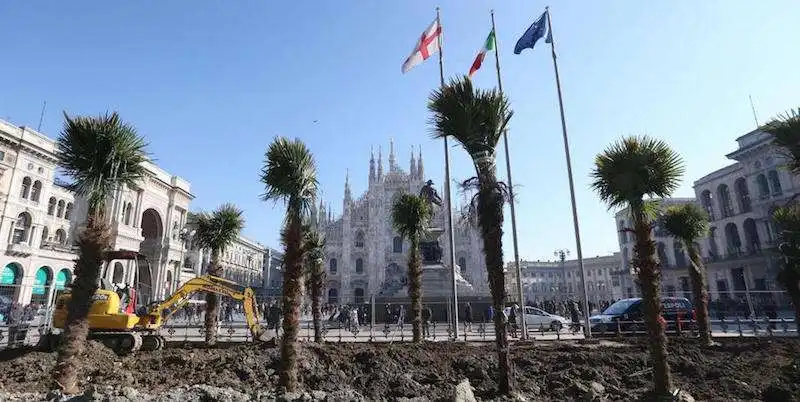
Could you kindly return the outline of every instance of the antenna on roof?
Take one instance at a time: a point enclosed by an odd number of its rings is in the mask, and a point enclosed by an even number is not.
[[[756,128],[757,130],[760,126],[756,111],[753,100],[751,95],[748,95],[755,123],[756,123]]]
[[[46,103],[47,105],[46,99],[43,103],[42,109],[41,110],[39,122],[37,128],[37,132],[41,132],[41,127],[46,108]]]

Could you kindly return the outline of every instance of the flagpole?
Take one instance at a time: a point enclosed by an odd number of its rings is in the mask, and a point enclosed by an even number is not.
[[[451,199],[449,146],[447,136],[443,136],[444,144],[445,166],[445,190],[447,201],[447,217],[448,233],[449,259],[452,283],[453,303],[452,315],[453,319],[453,335],[456,340],[459,336],[458,325],[458,301],[455,258],[454,231],[452,219]],[[437,6],[436,11],[437,24],[440,30],[439,37],[437,42],[439,58],[440,84],[443,89],[445,82],[443,71],[442,33],[440,18],[440,10]]]
[[[505,152],[507,176],[510,199],[510,206],[512,229],[513,248],[516,274],[516,284],[518,289],[520,300],[520,311],[522,323],[522,339],[528,338],[527,327],[525,317],[525,301],[521,279],[522,275],[518,249],[518,242],[515,207],[515,199],[513,186],[507,130],[503,130],[503,137]],[[494,10],[491,10],[492,33],[494,36],[494,50],[496,61],[496,68],[498,88],[502,97],[503,91],[500,68],[498,43],[494,15]]]
[[[591,328],[589,318],[590,313],[588,303],[588,296],[582,252],[581,242],[576,201],[568,138],[564,111],[562,91],[561,87],[555,48],[555,41],[553,33],[549,5],[546,10],[552,56],[558,95],[560,113],[567,169],[569,184],[575,238],[578,263],[581,279],[581,284],[583,292],[583,307],[585,314],[586,337],[591,338]]]

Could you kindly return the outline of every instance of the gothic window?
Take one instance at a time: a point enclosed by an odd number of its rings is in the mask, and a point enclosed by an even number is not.
[[[748,187],[745,178],[738,178],[735,183],[735,189],[736,195],[740,209],[742,213],[750,212],[752,210]]]
[[[338,269],[337,264],[338,264],[337,259],[333,258],[329,260],[329,270],[331,274],[336,274]]]
[[[328,303],[331,304],[337,304],[338,302],[338,289],[334,288],[332,288],[328,290]]]
[[[704,208],[708,214],[711,221],[715,221],[714,206],[713,208],[712,196],[710,190],[704,190],[701,195],[702,204]]]
[[[53,215],[55,214],[56,205],[56,201],[57,202],[55,197],[51,197],[49,200],[47,214],[52,216]]]
[[[42,231],[40,247],[44,248],[47,242],[48,237],[49,233],[48,234],[48,229],[45,225],[42,229]]]
[[[27,241],[27,239],[31,226],[31,216],[27,213],[24,212],[18,215],[17,220],[14,226],[12,236],[12,243],[19,244]]]
[[[729,217],[734,214],[732,201],[730,193],[729,188],[726,184],[720,184],[717,191],[719,199],[719,205],[721,213],[722,218]]]
[[[62,229],[57,229],[55,235],[55,239],[54,239],[57,243],[62,245],[65,244],[66,240],[66,234],[64,230]]]
[[[769,185],[765,175],[759,173],[756,180],[759,193],[759,198],[764,199],[768,198],[770,193],[769,189]]]
[[[355,247],[360,248],[364,247],[364,233],[360,230],[356,233],[355,238]]]
[[[39,201],[41,195],[42,185],[41,181],[37,180],[36,180],[33,184],[31,195],[31,200],[37,202]]]
[[[770,185],[772,189],[772,195],[782,195],[782,189],[779,177],[778,172],[774,170],[768,171],[768,177]]]
[[[741,240],[739,235],[738,228],[735,223],[728,223],[725,228],[725,232],[727,249],[727,255],[738,255],[741,251]]]
[[[363,260],[362,258],[358,258],[359,259],[356,259],[355,267],[355,271],[358,275],[359,274],[363,273]]]
[[[71,218],[73,208],[73,204],[71,203],[67,203],[66,206],[64,214],[64,219],[68,219],[67,220]]]
[[[57,209],[56,216],[62,219],[64,211],[65,207],[65,204],[63,200],[59,200],[57,205]]]
[[[393,238],[393,252],[396,253],[402,253],[403,251],[403,242],[401,237],[397,236]]]
[[[24,199],[28,199],[32,182],[30,177],[24,177],[23,182],[22,180],[22,185],[20,197]]]

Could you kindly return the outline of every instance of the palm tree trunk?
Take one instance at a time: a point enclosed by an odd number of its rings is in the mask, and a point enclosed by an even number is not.
[[[497,380],[499,394],[509,394],[511,390],[511,364],[509,354],[509,344],[507,336],[506,318],[504,312],[506,295],[502,245],[503,205],[504,197],[498,185],[493,169],[493,159],[488,166],[481,166],[479,171],[480,187],[478,197],[478,220],[484,243],[485,262],[487,270],[494,311],[495,337],[498,356],[498,371]]]
[[[207,292],[205,297],[206,301],[206,309],[204,321],[205,327],[205,337],[207,346],[212,346],[216,344],[217,336],[217,329],[219,317],[219,298],[217,294],[211,292]],[[212,250],[212,254],[208,269],[208,274],[214,276],[220,277],[222,273],[219,261],[219,250]]]
[[[323,343],[322,330],[322,322],[321,301],[323,281],[322,278],[324,268],[321,263],[314,261],[312,269],[312,285],[311,289],[312,305],[312,312],[314,332],[314,341],[317,343]]]
[[[422,277],[419,247],[419,238],[415,235],[411,235],[409,239],[410,241],[410,247],[408,261],[408,270],[409,290],[411,301],[413,343],[422,341],[422,294],[421,290],[422,282]]]
[[[636,243],[634,249],[634,266],[638,268],[641,285],[644,313],[649,339],[650,352],[653,366],[654,393],[658,396],[670,395],[672,387],[670,370],[667,358],[667,340],[663,323],[660,291],[660,285],[661,279],[660,264],[656,259],[656,244],[652,237],[650,221],[645,215],[641,207],[631,206],[634,223],[634,229],[636,237]]]
[[[712,344],[708,308],[708,295],[705,271],[699,252],[692,242],[685,242],[691,262],[690,274],[694,301],[695,318],[697,322],[700,339],[703,345],[707,346]]]
[[[297,343],[304,272],[303,271],[303,261],[302,242],[303,236],[301,219],[299,214],[290,214],[288,220],[284,238],[285,246],[284,262],[286,269],[284,275],[282,304],[283,322],[283,337],[281,345],[281,354],[283,366],[280,377],[280,383],[288,392],[293,392],[297,389],[298,381],[297,356]]]
[[[101,219],[96,220],[89,218],[85,229],[78,239],[79,255],[75,268],[75,279],[71,287],[71,298],[67,308],[67,316],[61,346],[58,351],[57,362],[53,373],[55,386],[68,395],[79,392],[78,383],[77,360],[85,348],[85,342],[89,333],[88,313],[91,306],[91,301],[96,291],[105,251],[110,247],[110,235],[108,225]]]

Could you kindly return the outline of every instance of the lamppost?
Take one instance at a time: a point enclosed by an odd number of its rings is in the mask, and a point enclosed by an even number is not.
[[[561,273],[558,285],[559,291],[560,293],[566,291],[566,274],[565,270],[567,257],[570,255],[570,251],[567,249],[558,249],[554,251],[554,256],[558,258],[561,265]],[[563,281],[563,287],[562,284],[562,279]]]

